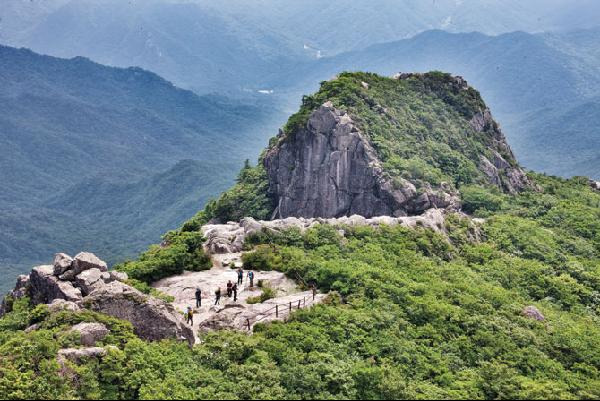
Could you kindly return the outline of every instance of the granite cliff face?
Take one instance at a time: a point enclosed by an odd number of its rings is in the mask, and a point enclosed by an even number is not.
[[[346,111],[335,107],[332,101],[327,100],[310,112],[306,123],[290,132],[280,132],[276,144],[267,151],[263,160],[269,182],[269,192],[276,206],[273,218],[299,217],[312,218],[317,217],[330,218],[357,214],[365,217],[382,216],[402,216],[420,214],[431,208],[456,210],[460,208],[459,190],[452,182],[423,182],[386,169],[386,161],[377,150],[371,139],[379,132],[366,132],[360,127],[366,122],[378,118],[401,138],[408,125],[396,116],[402,114],[401,106],[394,105],[400,112],[382,104],[368,82],[362,81],[355,89],[358,99],[355,103],[362,102],[362,115],[354,115],[352,106]],[[480,183],[496,186],[504,192],[516,193],[530,186],[529,180],[517,163],[498,125],[475,91],[460,77],[443,76],[444,80],[435,89],[428,74],[398,74],[392,79],[414,85],[415,81],[423,85],[417,89],[407,86],[414,93],[421,92],[437,108],[445,107],[460,129],[454,137],[442,138],[453,151],[469,153],[471,173]],[[425,131],[424,137],[437,134],[439,140],[438,128],[428,121],[431,117],[423,112],[411,126],[416,132]],[[439,152],[419,157],[435,168],[444,168],[444,152]],[[477,101],[475,110],[464,110],[465,106],[457,103],[466,93]],[[460,141],[468,143],[472,148],[461,148],[455,144]],[[409,90],[404,86],[398,86],[399,97]],[[394,94],[395,87],[385,95]],[[405,140],[407,147],[411,146],[410,140]],[[446,118],[441,114],[435,118]]]
[[[348,114],[333,107],[332,102],[327,102],[311,114],[306,126],[290,138],[268,152],[264,160],[269,179],[271,193],[277,200],[277,207],[273,217],[322,217],[326,218],[357,215],[366,217],[381,216],[404,216],[408,214],[417,214],[431,208],[457,207],[458,199],[455,193],[429,190],[419,194],[413,184],[408,181],[393,182],[390,176],[385,173],[381,162],[366,136],[359,129]]]

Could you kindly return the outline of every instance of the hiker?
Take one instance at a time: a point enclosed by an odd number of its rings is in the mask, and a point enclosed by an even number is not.
[[[215,292],[216,301],[215,299],[215,305],[218,305],[220,300],[221,294],[221,289],[219,286]]]
[[[227,284],[227,297],[230,298],[232,294],[232,290],[233,284],[230,279]]]
[[[195,292],[196,305],[197,309],[199,307],[201,307],[201,298],[202,292],[201,294],[201,289],[198,287]]]
[[[237,302],[237,292],[238,288],[237,287],[237,283],[233,285],[232,289],[234,297],[234,302]]]
[[[187,307],[186,318],[186,322],[192,326],[193,326],[193,313],[194,315],[193,309],[189,306]]]
[[[243,281],[243,277],[244,273],[242,268],[240,266],[237,270],[238,279],[237,284],[242,285]]]
[[[250,288],[253,288],[254,273],[253,271],[249,271],[247,277],[248,275],[248,277],[250,281]]]

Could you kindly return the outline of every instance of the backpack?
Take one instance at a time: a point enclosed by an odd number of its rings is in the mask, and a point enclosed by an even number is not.
[[[254,278],[254,274],[251,270],[248,275],[250,279],[253,279]]]

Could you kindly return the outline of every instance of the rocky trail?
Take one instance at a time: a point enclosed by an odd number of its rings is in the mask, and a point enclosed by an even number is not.
[[[283,321],[296,309],[309,307],[320,302],[325,298],[326,294],[316,294],[313,299],[313,291],[302,291],[295,282],[280,272],[272,271],[254,271],[254,287],[249,287],[248,271],[244,271],[243,284],[238,286],[237,302],[232,297],[227,297],[226,287],[228,282],[237,283],[237,267],[241,267],[241,253],[224,253],[222,254],[213,254],[213,267],[209,270],[197,272],[188,272],[163,279],[153,284],[154,288],[174,298],[173,305],[176,310],[184,314],[189,306],[194,309],[194,319],[192,327],[196,337],[196,342],[199,342],[198,333],[204,331],[222,329],[229,329],[251,331],[255,324],[278,320]],[[249,297],[258,297],[262,292],[261,286],[269,286],[276,291],[276,297],[261,303],[251,304],[247,302]],[[196,308],[195,292],[198,287],[202,292],[202,305]],[[221,301],[215,306],[215,292],[216,288],[221,288]],[[229,267],[233,264],[236,268]]]

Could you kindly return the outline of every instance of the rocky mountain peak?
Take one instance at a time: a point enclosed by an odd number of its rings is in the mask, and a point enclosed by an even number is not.
[[[476,91],[462,78],[440,73],[414,74],[397,74],[392,79],[369,74],[344,73],[331,81],[325,82],[318,93],[305,99],[301,111],[290,119],[295,124],[287,126],[264,156],[263,163],[269,182],[269,194],[275,201],[273,218],[300,217],[337,217],[357,214],[366,217],[415,215],[431,208],[460,209],[459,189],[461,185],[473,183],[494,186],[507,193],[516,193],[530,186],[527,176],[519,166],[498,125]],[[297,122],[304,116],[305,121]]]

